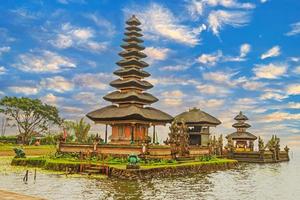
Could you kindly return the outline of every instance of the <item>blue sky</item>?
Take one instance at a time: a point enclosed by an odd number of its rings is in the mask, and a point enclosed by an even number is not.
[[[278,134],[288,145],[300,145],[300,34],[300,2],[296,0],[261,0],[249,1],[227,0],[161,1],[120,1],[92,1],[82,0],[24,1],[2,0],[0,7],[0,96],[25,96],[42,99],[44,102],[58,106],[62,116],[68,119],[78,119],[90,111],[109,104],[102,99],[103,95],[113,90],[107,83],[116,78],[111,74],[118,67],[114,64],[120,59],[117,54],[122,50],[119,46],[123,40],[124,22],[130,15],[135,14],[143,22],[145,52],[149,57],[145,60],[151,65],[146,70],[153,75],[147,79],[156,86],[149,91],[161,100],[153,105],[175,116],[191,107],[198,107],[220,119],[224,123],[212,132],[225,135],[235,131],[232,127],[234,117],[241,109],[249,117],[252,127],[249,131],[267,139],[273,134]],[[168,130],[166,126],[160,129],[165,136]]]

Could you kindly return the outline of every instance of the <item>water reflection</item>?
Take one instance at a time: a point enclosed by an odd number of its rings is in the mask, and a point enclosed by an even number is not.
[[[0,188],[4,188],[10,190],[28,194],[41,196],[51,200],[57,199],[70,200],[107,200],[123,199],[128,200],[151,200],[162,199],[166,200],[173,199],[217,200],[219,199],[226,200],[245,199],[249,200],[254,199],[298,199],[300,195],[299,184],[300,186],[300,159],[294,154],[295,158],[288,163],[280,163],[263,165],[261,164],[240,164],[238,169],[181,177],[176,177],[156,179],[144,181],[129,181],[114,179],[103,179],[99,180],[82,178],[66,177],[63,175],[46,174],[39,172],[37,181],[34,185],[32,177],[26,186],[22,181],[23,171],[16,171],[0,170]]]

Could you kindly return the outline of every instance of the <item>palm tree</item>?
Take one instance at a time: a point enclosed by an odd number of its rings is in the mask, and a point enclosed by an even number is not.
[[[85,122],[83,118],[81,118],[79,122],[67,121],[66,120],[64,124],[67,129],[70,130],[74,131],[75,137],[76,137],[76,141],[82,143],[82,142],[86,142],[89,130],[90,130],[91,126],[91,125]]]

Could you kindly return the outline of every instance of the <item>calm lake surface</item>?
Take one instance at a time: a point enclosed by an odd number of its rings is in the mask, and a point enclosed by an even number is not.
[[[124,181],[113,179],[99,179],[101,180],[73,177],[68,177],[58,174],[49,174],[38,171],[37,176],[37,180],[34,184],[31,168],[31,175],[27,184],[23,184],[24,169],[14,170],[10,170],[4,167],[3,161],[0,170],[0,188],[22,193],[39,196],[51,200],[87,200],[122,199],[162,199],[166,200],[171,199],[200,199],[210,200],[220,199],[225,200],[246,199],[291,200],[295,200],[300,199],[300,151],[293,150],[291,153],[291,161],[282,163],[258,165],[260,164],[240,164],[239,169],[222,171],[185,177],[165,178],[146,181]]]

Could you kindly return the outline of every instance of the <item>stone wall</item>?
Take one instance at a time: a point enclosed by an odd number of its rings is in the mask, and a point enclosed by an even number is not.
[[[269,151],[259,152],[255,151],[257,152],[238,152],[228,153],[228,157],[239,161],[240,162],[244,162],[263,163],[271,163],[278,162],[289,161],[289,157],[288,153],[284,151],[280,151],[278,160],[275,160],[274,157],[273,153]]]
[[[130,170],[126,169],[110,168],[110,176],[113,177],[121,179],[130,179],[128,180],[145,179],[158,178],[174,176],[182,176],[201,173],[209,172],[214,171],[231,169],[237,167],[238,162],[233,160],[231,160],[227,162],[217,163],[207,163],[203,164],[187,165],[182,166],[178,165],[164,167],[160,167],[148,169],[144,169]]]

